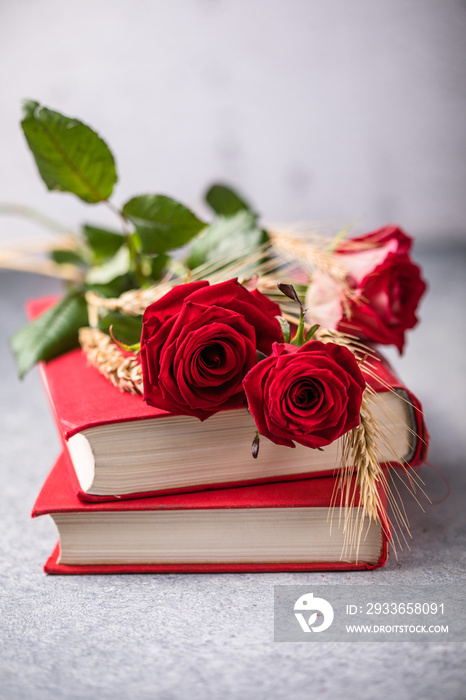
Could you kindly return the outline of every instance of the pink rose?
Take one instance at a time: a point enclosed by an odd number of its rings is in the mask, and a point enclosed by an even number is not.
[[[412,240],[397,226],[388,226],[377,231],[342,242],[334,253],[335,262],[346,271],[350,295],[345,299],[345,286],[320,271],[314,276],[306,297],[307,319],[310,324],[317,323],[324,327],[337,329],[382,344],[394,344],[401,353],[405,342],[405,331],[415,326],[417,322],[416,311],[420,300],[426,289],[426,285],[421,276],[420,268],[412,262],[410,255]]]

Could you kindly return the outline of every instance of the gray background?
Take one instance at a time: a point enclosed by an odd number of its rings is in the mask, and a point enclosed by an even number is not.
[[[36,371],[19,383],[5,342],[1,345],[2,390],[0,601],[0,696],[10,698],[275,698],[426,698],[464,698],[464,646],[441,644],[273,644],[273,587],[275,583],[373,585],[378,583],[439,584],[464,580],[465,410],[465,246],[464,68],[466,7],[463,2],[424,0],[294,2],[179,0],[172,2],[78,2],[0,0],[0,139],[1,143],[0,200],[33,204],[72,227],[84,219],[112,222],[101,206],[90,211],[67,195],[45,193],[17,127],[19,98],[27,95],[91,123],[107,138],[117,155],[121,177],[115,202],[145,191],[165,192],[195,206],[205,186],[220,177],[240,185],[268,221],[303,220],[354,222],[360,231],[395,220],[419,239],[416,255],[431,286],[421,310],[422,325],[411,334],[404,358],[389,353],[404,380],[423,401],[432,438],[430,462],[442,471],[452,486],[451,496],[438,506],[420,506],[406,496],[413,538],[410,549],[391,557],[385,569],[366,573],[92,577],[45,577],[40,570],[57,537],[50,518],[29,521],[29,513],[41,484],[60,448],[56,432]],[[23,324],[23,300],[60,289],[54,280],[0,271],[0,323],[5,338]],[[1,241],[37,236],[39,232],[31,223],[3,217],[0,221]],[[446,484],[432,468],[421,470],[432,499],[443,497]]]
[[[68,195],[47,195],[18,128],[21,98],[31,98],[91,124],[107,139],[117,157],[120,179],[114,201],[121,205],[129,196],[149,192],[167,193],[195,206],[208,184],[219,177],[234,183],[250,197],[269,222],[312,221],[354,222],[358,228],[367,230],[391,220],[399,222],[416,237],[463,236],[466,217],[464,190],[466,163],[465,105],[466,7],[464,0],[149,0],[21,0],[0,0],[0,140],[1,146],[0,201],[24,202],[42,208],[71,226],[84,218],[113,222],[103,206],[94,206],[91,211]],[[35,234],[34,227],[8,220],[0,221],[0,240]]]

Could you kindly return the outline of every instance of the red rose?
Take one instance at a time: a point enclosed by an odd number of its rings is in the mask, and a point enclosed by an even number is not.
[[[245,375],[257,362],[257,350],[269,354],[273,343],[281,338],[280,326],[275,316],[280,314],[280,308],[258,292],[248,292],[235,280],[209,286],[209,282],[195,282],[175,287],[160,300],[148,306],[144,314],[141,344],[141,359],[144,387],[144,398],[148,404],[176,414],[193,415],[203,420],[221,409],[238,407],[246,404],[242,381]]]
[[[310,341],[299,348],[289,344],[274,344],[272,355],[255,365],[247,375],[243,383],[247,398],[249,409],[255,420],[259,433],[277,444],[294,447],[296,442],[312,448],[325,446],[358,425],[362,396],[365,386],[365,381],[354,356],[348,349],[332,343],[324,344],[318,341]]]
[[[416,311],[419,302],[426,289],[419,267],[411,261],[410,254],[412,239],[395,226],[388,226],[375,232],[354,238],[340,244],[334,255],[336,262],[348,272],[347,280],[351,296],[344,301],[345,291],[343,286],[322,273],[315,274],[305,302],[308,308],[307,317],[309,322],[357,335],[382,344],[394,344],[401,353],[405,342],[405,331],[417,324]]]

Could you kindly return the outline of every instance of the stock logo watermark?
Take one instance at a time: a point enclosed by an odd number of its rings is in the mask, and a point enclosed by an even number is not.
[[[330,627],[334,618],[334,612],[332,607],[328,601],[322,598],[314,598],[313,593],[304,593],[296,602],[294,606],[295,616],[304,633],[313,632],[322,632]],[[323,617],[319,624],[315,626],[317,620],[319,615]],[[307,622],[303,613],[308,614],[311,612]]]
[[[420,586],[376,585],[329,585],[324,586],[282,585],[274,586],[274,638],[276,642],[345,641],[410,641],[451,642],[466,641],[466,589],[458,585]]]

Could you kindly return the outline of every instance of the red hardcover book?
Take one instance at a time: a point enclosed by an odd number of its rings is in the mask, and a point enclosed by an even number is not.
[[[262,572],[367,569],[383,566],[388,556],[389,526],[385,514],[386,498],[381,492],[383,510],[380,514],[381,522],[364,520],[362,537],[358,548],[355,543],[345,545],[343,522],[339,523],[339,508],[329,519],[329,509],[336,484],[336,477],[287,482],[103,503],[82,502],[69,482],[66,464],[68,457],[65,451],[50,472],[33,509],[33,517],[50,513],[58,527],[60,542],[44,567],[46,573],[57,574]],[[356,505],[347,512],[351,521],[361,514],[360,506]]]
[[[251,444],[255,434],[255,424],[247,409],[221,411],[202,423],[192,416],[174,416],[146,405],[142,397],[120,392],[93,367],[89,366],[83,353],[78,349],[41,365],[42,376],[61,435],[71,455],[70,476],[75,489],[81,498],[92,501],[103,501],[259,483],[297,479],[333,474],[339,463],[341,439],[320,451],[297,445],[296,449],[278,446],[262,437],[258,460],[251,459]],[[424,460],[427,446],[427,438],[420,404],[393,373],[387,363],[382,360],[373,364],[377,377],[365,377],[378,394],[373,413],[379,422],[387,425],[384,435],[394,446],[387,450],[386,439],[379,445],[379,460],[386,463],[400,461],[414,465]],[[28,309],[30,317],[35,317],[51,305],[51,298],[30,302]]]

